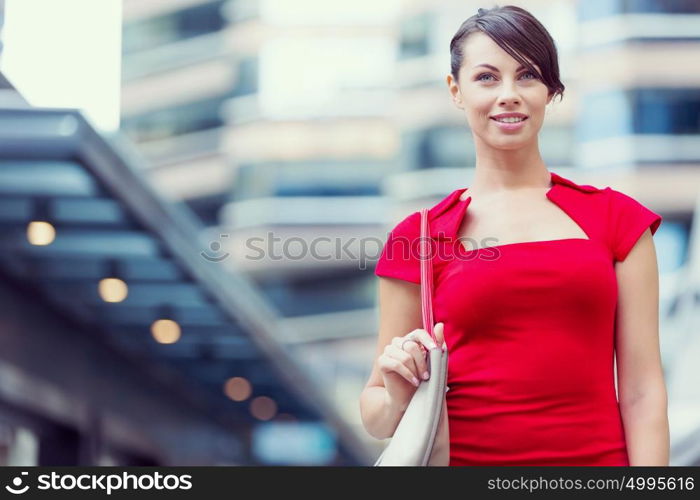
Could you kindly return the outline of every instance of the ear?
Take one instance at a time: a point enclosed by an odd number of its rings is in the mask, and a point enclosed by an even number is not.
[[[449,73],[446,78],[446,82],[453,101],[456,107],[460,109],[464,109],[464,105],[461,91],[458,85],[455,81],[451,73]]]

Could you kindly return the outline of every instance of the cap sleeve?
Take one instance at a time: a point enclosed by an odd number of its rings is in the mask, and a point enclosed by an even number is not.
[[[652,235],[656,232],[662,221],[662,217],[631,197],[619,191],[607,187],[609,191],[609,239],[612,253],[616,261],[624,261],[629,253],[646,229],[650,228]]]
[[[398,223],[390,232],[375,267],[375,276],[390,277],[420,284],[420,262],[419,258],[420,230],[420,212],[414,212]]]

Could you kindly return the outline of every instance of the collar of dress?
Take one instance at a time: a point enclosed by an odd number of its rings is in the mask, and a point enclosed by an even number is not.
[[[468,188],[458,188],[437,204],[429,209],[428,215],[430,223],[430,230],[431,238],[436,239],[454,238],[466,213],[466,210],[472,198],[468,195],[464,200],[460,199],[462,195]],[[550,179],[552,185],[546,193],[546,197],[561,206],[561,197],[567,197],[577,192],[584,193],[592,193],[601,192],[599,188],[589,185],[581,185],[554,172],[550,172]]]

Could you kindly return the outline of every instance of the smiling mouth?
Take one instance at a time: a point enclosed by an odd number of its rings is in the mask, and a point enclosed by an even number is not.
[[[527,117],[523,118],[519,120],[513,121],[505,121],[497,119],[493,117],[491,117],[489,118],[500,123],[519,123],[527,120],[529,118]]]

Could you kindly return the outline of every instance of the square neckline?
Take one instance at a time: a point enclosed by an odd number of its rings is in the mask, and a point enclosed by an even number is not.
[[[591,238],[578,238],[572,237],[570,238],[565,238],[546,240],[536,240],[521,242],[516,242],[476,248],[468,250],[460,240],[459,244],[460,248],[460,254],[468,254],[482,250],[497,249],[504,247],[511,247],[528,245],[533,244],[538,244],[579,241],[584,242],[591,242]]]
[[[545,193],[545,197],[562,211],[587,237],[572,237],[544,240],[532,240],[520,242],[514,242],[471,249],[467,249],[461,239],[457,238],[459,242],[459,248],[460,254],[469,254],[487,249],[498,249],[504,247],[512,247],[536,244],[582,241],[583,242],[592,242],[593,240],[590,235],[569,212],[558,203],[552,199],[552,194],[554,190],[559,184],[556,179],[554,173],[550,171],[550,179],[551,185]],[[460,227],[469,205],[472,199],[470,195],[463,199],[462,196],[468,191],[469,187],[461,188],[458,198],[461,214],[458,227]]]

